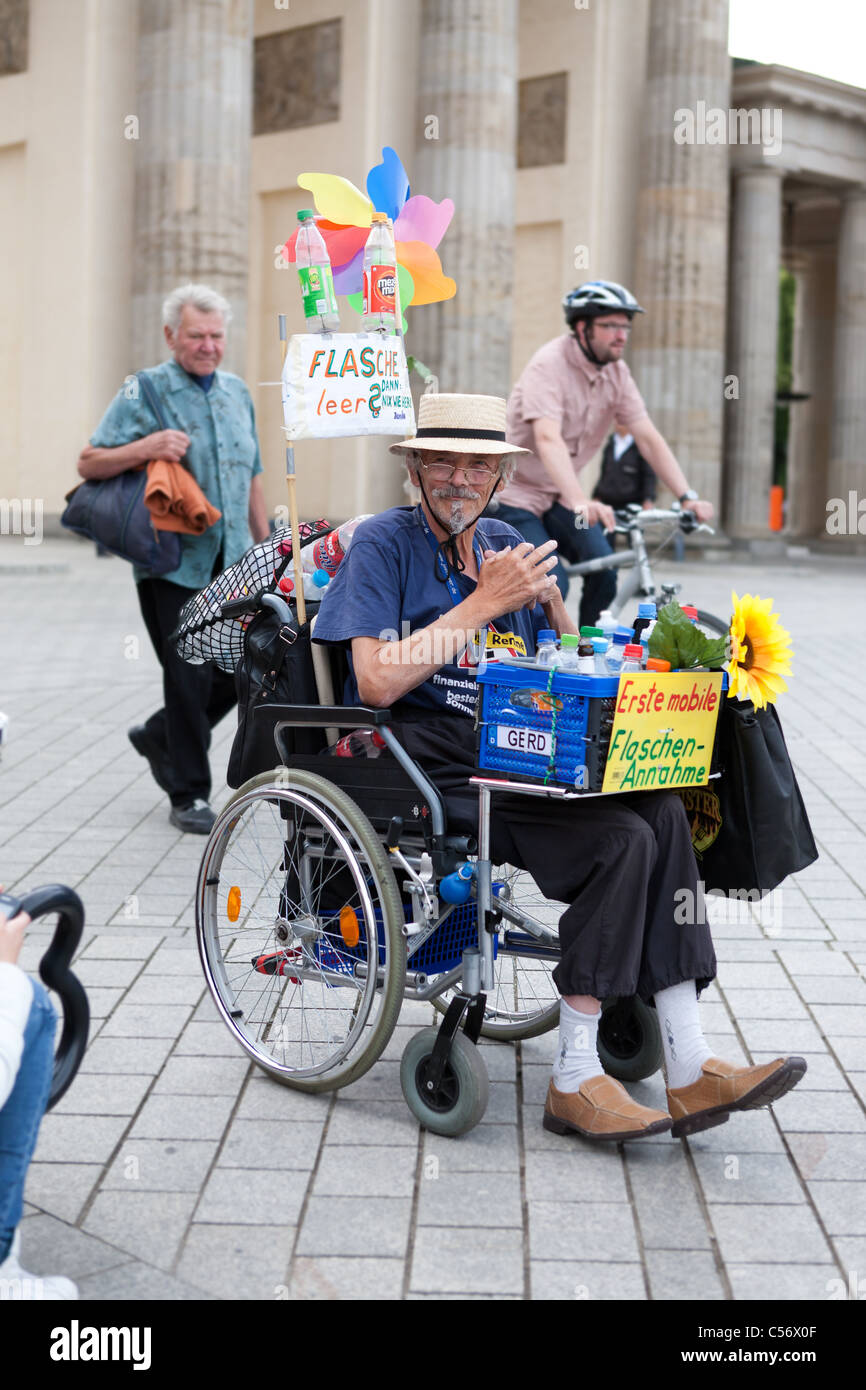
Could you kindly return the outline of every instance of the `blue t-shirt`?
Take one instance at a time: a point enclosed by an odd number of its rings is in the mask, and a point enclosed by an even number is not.
[[[422,527],[420,507],[395,507],[360,524],[355,532],[346,556],[326,590],[314,630],[314,641],[349,645],[353,637],[364,636],[399,642],[416,630],[423,629],[455,606],[446,584],[437,578],[434,551]],[[477,690],[475,678],[478,650],[470,645],[460,656],[401,698],[400,706],[474,716]],[[540,604],[497,618],[489,626],[486,638],[487,657],[512,654],[533,655],[537,631],[548,625]],[[502,550],[520,544],[523,538],[509,524],[485,516],[477,523],[475,533],[476,549]],[[350,675],[346,683],[344,704],[361,704],[349,651]],[[462,600],[475,592],[475,582],[460,574],[453,575]]]

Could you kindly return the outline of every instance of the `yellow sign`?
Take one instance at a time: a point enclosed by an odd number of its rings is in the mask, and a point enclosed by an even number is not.
[[[602,792],[674,789],[707,783],[721,697],[722,672],[666,674],[638,672],[620,677]]]

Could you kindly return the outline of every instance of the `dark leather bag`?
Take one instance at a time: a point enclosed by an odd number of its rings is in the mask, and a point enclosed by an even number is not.
[[[238,700],[238,726],[230,755],[226,779],[230,787],[236,788],[252,777],[276,767],[281,763],[274,740],[275,719],[268,718],[268,707],[278,705],[319,705],[311,651],[310,620],[299,626],[293,609],[291,623],[285,623],[272,609],[261,609],[251,621],[245,635],[243,656],[234,671]],[[326,746],[325,728],[288,728],[284,733],[286,753],[317,754]],[[306,609],[309,620],[314,617],[320,605],[308,602]]]
[[[146,464],[106,479],[88,479],[66,495],[67,505],[61,517],[61,525],[95,542],[114,554],[147,570],[152,577],[158,577],[177,569],[181,562],[182,546],[180,534],[156,530],[144,499],[147,477]],[[136,377],[161,429],[168,428],[155,390],[144,372],[139,372]]]
[[[730,893],[736,890],[765,893],[777,887],[788,875],[802,870],[817,859],[818,853],[774,705],[757,711],[751,703],[727,699],[721,708],[717,750],[722,776],[704,788],[688,788],[680,792],[690,818],[693,843],[704,887]]]

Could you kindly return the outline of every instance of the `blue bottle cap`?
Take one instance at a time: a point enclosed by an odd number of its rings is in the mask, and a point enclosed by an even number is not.
[[[656,605],[651,602],[643,602],[639,604],[638,613],[638,618],[655,618],[657,615]]]
[[[557,641],[557,635],[555,631],[550,629],[543,629],[538,632],[536,640],[537,644],[539,644],[544,641]]]
[[[624,645],[631,643],[632,639],[632,629],[618,628],[614,632],[612,638],[613,642]]]
[[[608,648],[608,641],[604,638],[592,638],[594,653],[599,654],[605,654]]]
[[[320,588],[324,588],[330,581],[331,577],[326,570],[319,568],[314,571],[312,575],[313,583]]]

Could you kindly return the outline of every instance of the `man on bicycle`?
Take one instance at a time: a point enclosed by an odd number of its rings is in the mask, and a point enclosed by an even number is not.
[[[670,1130],[687,1134],[721,1122],[732,1111],[768,1104],[794,1086],[806,1070],[802,1058],[777,1059],[761,1066],[742,1067],[714,1058],[701,1030],[696,993],[716,975],[715,955],[705,916],[685,930],[676,923],[675,908],[683,889],[700,894],[688,820],[681,800],[672,791],[558,801],[499,795],[490,822],[493,863],[510,863],[529,872],[546,898],[569,904],[559,923],[561,959],[552,976],[561,994],[559,1043],[543,1123],[556,1133],[576,1132],[592,1140],[627,1140]],[[473,833],[477,826],[477,793],[468,783],[475,770],[475,670],[480,649],[532,656],[540,628],[575,631],[552,574],[552,539],[535,548],[485,509],[512,472],[514,448],[506,439],[504,399],[435,393],[421,398],[417,436],[390,447],[405,457],[412,482],[422,492],[419,507],[396,507],[360,524],[317,616],[315,640],[347,645],[351,656],[345,703],[391,708],[393,732],[443,794],[450,830]],[[637,1105],[617,1081],[603,1073],[597,1046],[601,999],[639,995],[658,1007],[668,1080],[668,1112]]]
[[[631,434],[639,451],[678,500],[702,521],[711,519],[714,507],[691,489],[670,448],[652,422],[623,357],[634,314],[644,312],[629,290],[615,282],[591,281],[568,293],[562,301],[569,332],[545,344],[534,354],[515,385],[508,402],[508,441],[529,451],[519,461],[515,475],[502,491],[497,514],[536,546],[550,538],[557,539],[559,553],[573,563],[609,555],[612,548],[604,532],[614,528],[612,507],[586,496],[578,478],[581,471],[599,449],[614,424]],[[585,576],[579,614],[580,625],[591,625],[616,594],[616,572],[612,569]],[[568,590],[568,577],[561,562],[556,567],[556,579],[564,598]]]

